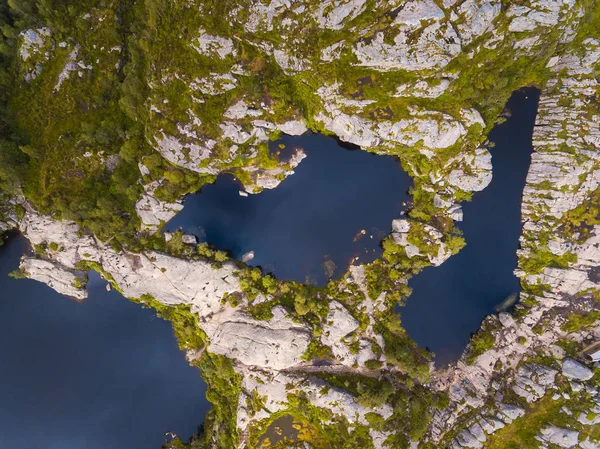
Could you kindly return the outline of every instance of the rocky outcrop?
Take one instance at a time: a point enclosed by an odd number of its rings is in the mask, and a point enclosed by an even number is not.
[[[48,245],[54,242],[60,251],[48,251],[44,259],[24,258],[20,267],[31,277],[46,283],[61,293],[80,298],[85,297],[82,281],[77,289],[77,279],[81,279],[81,272],[76,269],[80,266],[95,266],[128,298],[143,298],[146,294],[166,305],[189,305],[192,312],[197,314],[209,339],[209,350],[225,355],[244,365],[281,369],[297,364],[308,346],[309,338],[305,327],[294,323],[280,311],[274,310],[274,318],[269,321],[257,321],[243,311],[243,304],[238,308],[232,308],[221,301],[224,296],[241,290],[235,274],[237,270],[233,263],[225,263],[216,268],[210,261],[187,260],[152,251],[136,254],[116,252],[90,235],[79,236],[79,226],[71,222],[55,221],[29,211],[20,223],[20,229],[33,245]]]
[[[588,368],[580,363],[572,359],[568,359],[563,362],[562,367],[562,374],[569,379],[577,380],[582,381],[587,381],[593,377],[593,372]]]
[[[50,29],[46,27],[42,27],[37,29],[28,29],[20,33],[21,43],[19,47],[19,54],[24,66],[22,70],[24,78],[28,82],[34,79],[40,75],[43,69],[43,64],[50,59],[50,53],[55,49],[55,43],[52,38],[52,34]]]
[[[27,276],[47,284],[60,293],[80,299],[85,297],[85,272],[78,267],[94,267],[125,296],[144,302],[150,297],[166,306],[188,305],[193,313],[197,315],[208,340],[207,351],[225,356],[233,361],[236,369],[243,377],[243,392],[240,396],[237,422],[241,430],[287,406],[289,394],[306,394],[313,405],[360,424],[368,424],[365,418],[366,413],[377,413],[385,419],[392,415],[391,407],[386,404],[373,409],[360,405],[355,396],[308,374],[293,374],[296,368],[303,365],[302,356],[307,350],[313,336],[307,325],[293,322],[281,306],[273,307],[270,320],[257,320],[247,313],[247,301],[244,297],[236,273],[236,265],[228,262],[215,266],[213,262],[198,260],[186,260],[155,251],[145,251],[138,254],[117,252],[91,235],[81,234],[77,224],[41,216],[29,209],[19,224],[21,230],[33,245],[57,247],[56,251],[49,250],[39,258],[23,258],[21,268]],[[342,338],[357,329],[358,323],[340,303],[332,302],[328,324],[323,337],[340,355],[349,354]],[[265,399],[266,408],[250,415],[246,399],[255,392]],[[365,340],[365,347],[358,354],[359,364],[376,357],[371,350],[369,341]],[[241,303],[233,308],[222,299],[233,293],[242,297]],[[383,442],[389,433],[372,430],[373,437]]]
[[[326,129],[336,134],[342,140],[366,148],[371,148],[381,146],[392,148],[398,145],[412,146],[421,145],[425,148],[434,150],[448,147],[454,144],[466,134],[467,130],[472,123],[469,114],[456,119],[450,115],[432,111],[422,111],[414,110],[411,118],[394,121],[386,120],[375,122],[359,115],[346,113],[345,110],[352,108],[359,110],[369,105],[371,101],[359,101],[346,99],[338,93],[339,84],[321,88],[319,92],[324,102],[325,111],[321,113],[315,118],[323,123]]]
[[[576,447],[579,441],[579,432],[566,429],[555,426],[550,426],[543,429],[542,430],[538,438],[542,441],[558,446],[562,448],[572,448]]]
[[[514,386],[512,388],[515,393],[522,397],[528,402],[533,402],[543,397],[548,389],[553,386],[557,372],[556,370],[537,364],[524,364],[518,368]]]
[[[387,404],[373,409],[360,405],[356,398],[343,389],[334,387],[315,377],[305,375],[282,373],[270,373],[266,371],[254,370],[244,370],[243,387],[244,392],[239,399],[237,422],[240,429],[247,428],[252,421],[261,421],[273,414],[286,409],[288,402],[288,395],[301,395],[307,398],[311,405],[328,411],[334,416],[344,416],[352,425],[368,423],[365,417],[367,413],[374,413],[385,419],[391,417],[392,409]],[[264,407],[251,416],[246,403],[251,394],[265,399]],[[372,431],[374,436],[378,434],[385,439],[390,432],[378,432]]]
[[[144,186],[145,192],[135,205],[136,212],[142,224],[142,229],[147,230],[152,233],[157,231],[167,222],[183,209],[183,205],[179,202],[175,203],[170,203],[157,199],[154,193],[156,189],[160,186],[160,182],[154,181]]]
[[[209,351],[224,355],[242,365],[278,371],[300,363],[302,354],[306,351],[310,342],[311,335],[305,325],[295,324],[287,318],[287,314],[283,308],[279,306],[272,309],[273,317],[268,321],[257,321],[239,310],[229,309],[221,310],[202,325],[210,340]]]
[[[442,241],[443,234],[433,226],[416,222],[412,222],[406,219],[395,219],[392,223],[392,237],[395,243],[403,247],[406,251],[406,255],[410,258],[417,256],[425,256],[431,265],[435,266],[439,266],[451,256],[451,252]],[[426,252],[414,245],[411,240],[427,246]]]
[[[57,264],[44,260],[26,257],[22,259],[20,267],[24,274],[29,278],[46,284],[60,294],[80,300],[87,298],[87,293],[84,288],[87,278],[86,273],[82,271],[64,268]]]
[[[218,36],[213,36],[209,34],[204,30],[200,28],[199,35],[191,45],[201,54],[207,56],[217,56],[222,59],[223,59],[230,55],[234,57],[237,55],[237,50],[234,45],[234,43],[231,39]]]

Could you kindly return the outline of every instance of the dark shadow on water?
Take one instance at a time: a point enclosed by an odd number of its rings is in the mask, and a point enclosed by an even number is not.
[[[352,258],[358,257],[358,263],[370,262],[382,254],[380,245],[382,238],[390,232],[392,220],[400,216],[411,182],[395,157],[374,155],[364,151],[350,150],[339,145],[335,139],[321,135],[307,134],[300,137],[285,136],[272,144],[272,151],[279,151],[283,160],[287,160],[295,147],[303,148],[307,156],[296,169],[296,173],[285,180],[275,189],[246,197],[239,196],[240,185],[229,175],[220,175],[214,184],[206,186],[199,193],[186,197],[184,209],[166,225],[165,230],[172,231],[180,229],[196,235],[216,248],[230,250],[233,257],[240,259],[247,252],[254,251],[255,257],[249,263],[253,266],[260,266],[282,279],[325,285],[328,279],[327,270],[337,279],[347,270]],[[277,148],[280,142],[286,146],[282,151]]]
[[[25,239],[14,235],[0,250],[0,448],[29,449],[159,449],[165,439],[165,432],[172,431],[188,439],[203,420],[209,405],[205,397],[206,388],[198,370],[189,366],[177,345],[170,324],[156,317],[153,311],[130,302],[114,291],[107,292],[103,281],[93,272],[90,277],[90,297],[81,304],[66,298],[37,281],[9,278],[8,273],[17,268],[20,257],[26,249]]]
[[[521,199],[532,151],[532,135],[537,109],[539,93],[536,89],[529,88],[514,92],[506,107],[512,113],[506,122],[495,127],[488,138],[496,145],[491,149],[493,168],[493,178],[491,184],[484,190],[475,194],[472,202],[463,204],[464,222],[459,224],[467,243],[466,247],[439,267],[430,267],[408,282],[413,291],[405,307],[400,309],[403,323],[409,334],[420,346],[430,348],[436,355],[436,363],[440,365],[457,359],[464,350],[471,333],[478,329],[484,317],[495,311],[495,307],[519,291],[519,282],[513,272],[517,264],[518,239],[521,233]]]

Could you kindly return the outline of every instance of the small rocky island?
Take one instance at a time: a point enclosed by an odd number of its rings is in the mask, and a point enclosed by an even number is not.
[[[0,7],[2,25],[0,119],[0,231],[18,230],[31,244],[35,253],[24,255],[15,275],[43,282],[61,294],[85,301],[89,270],[93,270],[125,297],[152,309],[169,321],[189,363],[204,377],[211,406],[201,432],[190,440],[171,434],[165,448],[419,448],[600,448],[600,368],[596,346],[600,337],[600,8],[594,0],[147,0],[141,3],[124,0],[14,0]],[[301,153],[285,161],[269,150],[270,141],[311,132],[327,135],[371,153],[396,157],[412,180],[408,205],[395,216],[381,242],[381,256],[369,263],[351,262],[342,276],[320,287],[277,278],[183,232],[162,233],[163,226],[183,209],[183,199],[224,174],[233,175],[249,196],[277,187],[304,163]],[[539,108],[532,136],[533,152],[522,199],[520,245],[515,273],[522,287],[515,306],[486,318],[457,361],[444,367],[406,335],[397,306],[411,301],[410,279],[426,267],[433,271],[468,244],[459,231],[463,204],[489,185],[494,171],[488,136],[495,124],[511,118],[505,106],[513,91],[532,86],[540,90]]]

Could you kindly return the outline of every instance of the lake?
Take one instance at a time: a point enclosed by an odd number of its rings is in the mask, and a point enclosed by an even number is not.
[[[182,230],[191,234],[219,249],[228,250],[234,258],[239,259],[249,251],[254,251],[254,258],[247,263],[253,266],[261,266],[265,272],[272,272],[277,278],[322,286],[331,278],[339,278],[344,274],[353,259],[360,263],[371,262],[382,254],[381,241],[391,230],[392,220],[399,217],[407,199],[411,180],[402,169],[398,159],[390,156],[381,156],[343,146],[334,138],[311,133],[298,137],[285,136],[270,145],[273,152],[283,143],[288,154],[296,148],[302,148],[307,156],[289,177],[276,188],[246,197],[239,196],[241,187],[231,175],[220,175],[214,184],[203,187],[200,192],[187,197],[182,211],[165,226],[166,231]]]
[[[494,312],[495,307],[511,295],[519,292],[519,281],[513,273],[517,265],[517,252],[521,230],[521,200],[532,152],[532,136],[540,91],[528,87],[514,93],[507,104],[507,109],[511,114],[505,122],[496,126],[488,138],[496,145],[491,149],[493,169],[493,178],[490,185],[484,190],[475,194],[472,201],[463,204],[464,221],[457,226],[463,231],[467,246],[439,267],[429,267],[408,282],[413,291],[405,307],[400,309],[403,325],[409,334],[420,346],[427,347],[436,354],[436,363],[440,365],[455,360],[460,356],[468,342],[471,332],[477,331],[484,317]]]
[[[203,421],[209,405],[205,397],[206,387],[197,369],[189,366],[177,345],[170,323],[155,317],[154,312],[129,301],[115,291],[107,292],[104,281],[95,273],[90,273],[89,298],[81,303],[63,297],[41,283],[27,279],[14,280],[7,274],[18,267],[20,257],[27,249],[25,238],[13,235],[0,249],[0,423],[0,448],[18,449],[159,449],[165,440],[165,433],[171,430],[187,440]]]

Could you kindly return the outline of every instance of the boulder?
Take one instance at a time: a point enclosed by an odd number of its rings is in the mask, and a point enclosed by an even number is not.
[[[574,379],[584,381],[591,379],[593,377],[593,373],[590,369],[578,362],[572,359],[567,359],[563,362],[562,369],[562,374],[570,379]]]
[[[197,240],[196,236],[188,234],[186,234],[182,236],[182,242],[189,245],[193,245],[197,244]]]
[[[481,441],[467,429],[464,429],[458,433],[456,439],[458,443],[461,447],[472,448],[476,449],[483,448],[483,445]]]
[[[500,419],[505,422],[509,423],[525,414],[525,410],[520,407],[515,405],[502,403],[498,403],[497,405],[500,412]]]
[[[241,261],[245,263],[246,263],[252,260],[255,256],[254,251],[249,251],[242,256]]]
[[[529,402],[533,402],[539,399],[545,395],[547,389],[553,386],[557,371],[543,365],[532,363],[519,367],[516,378],[516,383],[513,387],[513,391],[520,396],[524,398]]]
[[[578,443],[579,432],[572,430],[566,429],[551,425],[541,430],[540,434],[538,438],[548,443],[553,444],[565,449],[574,448]]]

